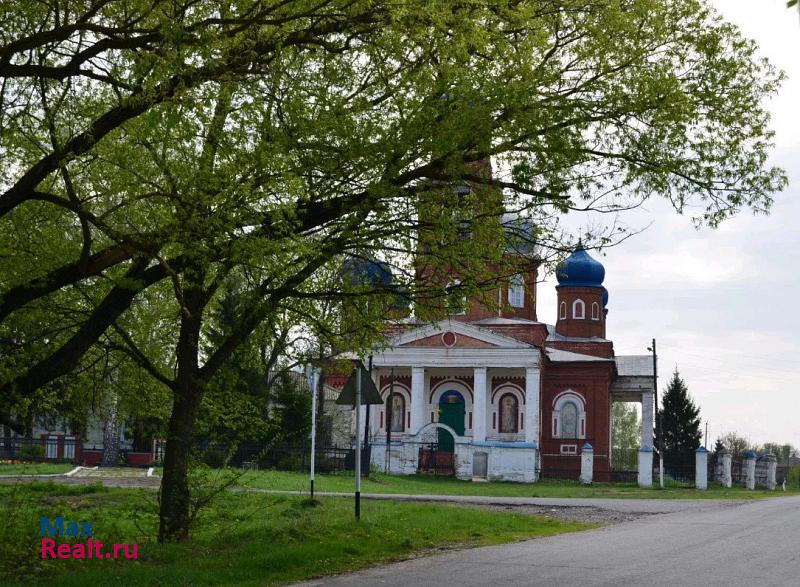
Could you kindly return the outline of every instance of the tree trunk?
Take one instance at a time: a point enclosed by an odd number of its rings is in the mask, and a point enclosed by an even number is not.
[[[119,446],[120,442],[116,395],[113,395],[110,399],[107,413],[104,421],[103,432],[103,453],[101,463],[101,467],[113,467],[118,465],[119,461]]]
[[[196,415],[202,398],[203,390],[200,386],[189,384],[175,394],[172,413],[169,422],[160,499],[160,517],[159,542],[185,541],[189,538],[190,515],[190,493],[188,481],[188,473],[193,431]]]
[[[176,351],[177,375],[173,385],[174,400],[168,430],[164,461],[164,469],[161,487],[159,541],[164,542],[184,541],[188,539],[191,519],[191,505],[188,475],[194,425],[206,383],[200,376],[199,359],[199,341],[203,311],[208,299],[202,287],[204,276],[202,269],[195,268],[186,275],[184,283],[181,325]]]

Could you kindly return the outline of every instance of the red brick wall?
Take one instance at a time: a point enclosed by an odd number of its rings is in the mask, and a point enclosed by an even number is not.
[[[550,341],[545,344],[549,348],[553,348],[597,357],[608,358],[613,358],[614,354],[613,343],[609,341],[588,342],[584,341]]]
[[[595,471],[604,472],[609,470],[610,418],[610,387],[613,375],[613,365],[605,363],[591,363],[562,365],[550,363],[546,367],[543,374],[541,398],[541,443],[542,463],[545,468],[580,468],[580,449],[586,441],[593,447],[595,458]],[[583,397],[586,405],[586,422],[585,439],[560,439],[552,437],[553,402],[556,396],[569,389]],[[578,456],[560,456],[560,444],[578,444]]]
[[[557,314],[556,332],[564,336],[581,337],[605,337],[605,317],[602,304],[602,292],[601,288],[581,287],[561,287],[557,289],[558,299],[556,310]],[[572,319],[572,308],[573,302],[580,298],[585,304],[585,319]],[[599,307],[599,320],[592,320],[592,303],[597,303]],[[561,318],[561,303],[566,303],[566,319]]]

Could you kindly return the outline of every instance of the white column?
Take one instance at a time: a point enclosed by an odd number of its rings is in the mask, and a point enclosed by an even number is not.
[[[539,447],[539,422],[540,400],[540,374],[538,369],[534,368],[527,368],[525,374],[526,378],[525,387],[525,440],[529,443],[535,443]]]
[[[706,490],[708,485],[707,471],[708,451],[702,446],[695,450],[696,458],[696,465],[695,480],[696,488],[700,490]]]
[[[642,392],[642,414],[641,445],[653,448],[653,433],[654,411],[654,395],[652,391],[647,392]]]
[[[473,442],[482,442],[486,440],[487,417],[487,367],[476,367],[474,370],[474,382],[473,391],[474,395],[473,410]]]
[[[587,441],[582,448],[581,457],[581,465],[580,482],[583,484],[591,484],[593,480],[593,448]]]
[[[425,423],[425,415],[426,407],[424,383],[425,381],[425,367],[412,367],[411,392],[411,420],[410,433],[416,435]]]
[[[776,477],[777,461],[777,457],[774,455],[768,454],[770,455],[766,455],[767,467],[767,477],[766,486],[768,490],[775,490],[776,486]]]
[[[724,487],[728,488],[732,488],[732,455],[726,451],[721,453],[722,465],[722,483]]]
[[[644,445],[639,449],[638,456],[638,485],[641,487],[652,487],[653,448],[648,445]]]
[[[751,490],[755,488],[755,476],[756,456],[754,452],[750,451],[745,451],[744,456],[745,484],[746,488]]]

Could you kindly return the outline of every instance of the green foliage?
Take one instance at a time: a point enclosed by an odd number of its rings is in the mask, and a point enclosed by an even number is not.
[[[167,436],[190,437],[205,395],[203,435],[252,434],[263,424],[270,404],[257,390],[252,348],[231,359],[248,339],[285,355],[288,362],[384,344],[386,309],[404,291],[421,307],[441,308],[445,283],[419,284],[414,261],[425,255],[459,271],[465,294],[493,291],[510,273],[495,265],[506,246],[497,216],[502,209],[527,216],[545,270],[571,238],[560,229],[560,214],[583,209],[617,212],[662,196],[700,225],[714,226],[744,209],[766,213],[787,177],[767,162],[773,139],[763,101],[775,93],[783,76],[756,54],[756,46],[700,0],[636,0],[625,3],[475,1],[455,5],[417,0],[395,3],[352,0],[266,4],[258,0],[176,2],[143,0],[93,5],[69,1],[45,4],[0,0],[0,12],[9,20],[0,32],[0,156],[0,368],[1,420],[21,430],[43,406],[78,414],[82,406],[118,402],[121,418],[150,417],[186,425]],[[392,268],[397,287],[345,282],[340,275],[345,257],[379,258]],[[609,225],[588,236],[589,245],[608,246],[626,235]],[[432,202],[429,194],[467,183],[470,195]],[[59,378],[72,378],[75,401],[60,405]],[[493,178],[485,167],[489,159],[509,173]],[[425,229],[435,236],[429,252],[422,248]],[[300,422],[301,405],[281,415]]]
[[[731,432],[723,435],[717,439],[717,443],[723,445],[727,451],[731,453],[736,458],[740,458],[745,451],[754,449],[755,447],[751,445],[750,440],[742,436],[735,432]]]
[[[799,453],[797,448],[790,444],[769,443],[769,442],[757,448],[757,452],[760,454],[772,454],[776,456],[779,463],[785,463],[789,461],[790,457],[797,456]]]
[[[108,489],[98,492],[79,492],[68,486],[50,485],[30,489],[28,485],[0,486],[0,511],[5,522],[0,530],[0,581],[38,581],[47,585],[74,584],[173,585],[183,584],[204,585],[279,584],[366,567],[445,547],[490,545],[587,529],[592,525],[566,522],[531,515],[443,505],[363,501],[361,523],[353,524],[352,501],[339,499],[309,500],[292,496],[266,496],[262,493],[230,492],[206,509],[195,532],[193,544],[159,545],[152,540],[152,528],[156,522],[153,494],[142,490]],[[104,561],[94,566],[83,560],[44,560],[32,554],[37,552],[39,515],[52,515],[55,510],[71,520],[93,520],[96,538],[105,543],[139,543],[139,560]]]
[[[613,449],[630,450],[638,449],[641,443],[641,428],[637,410],[634,405],[620,402],[616,402],[612,404],[612,445]]]
[[[665,465],[673,466],[691,466],[695,461],[694,452],[699,447],[702,436],[700,429],[699,407],[696,407],[688,392],[688,388],[676,369],[663,396],[660,414],[661,428],[660,432],[662,436],[657,442],[657,446],[661,446],[663,440]]]
[[[29,462],[37,462],[45,460],[45,448],[40,444],[27,443],[22,445],[19,452],[21,460]]]

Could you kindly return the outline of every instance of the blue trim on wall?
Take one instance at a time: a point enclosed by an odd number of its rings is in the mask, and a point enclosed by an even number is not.
[[[508,448],[531,448],[538,449],[538,444],[534,442],[533,443],[525,442],[514,442],[492,441],[473,441],[471,444],[474,446],[497,447]]]

